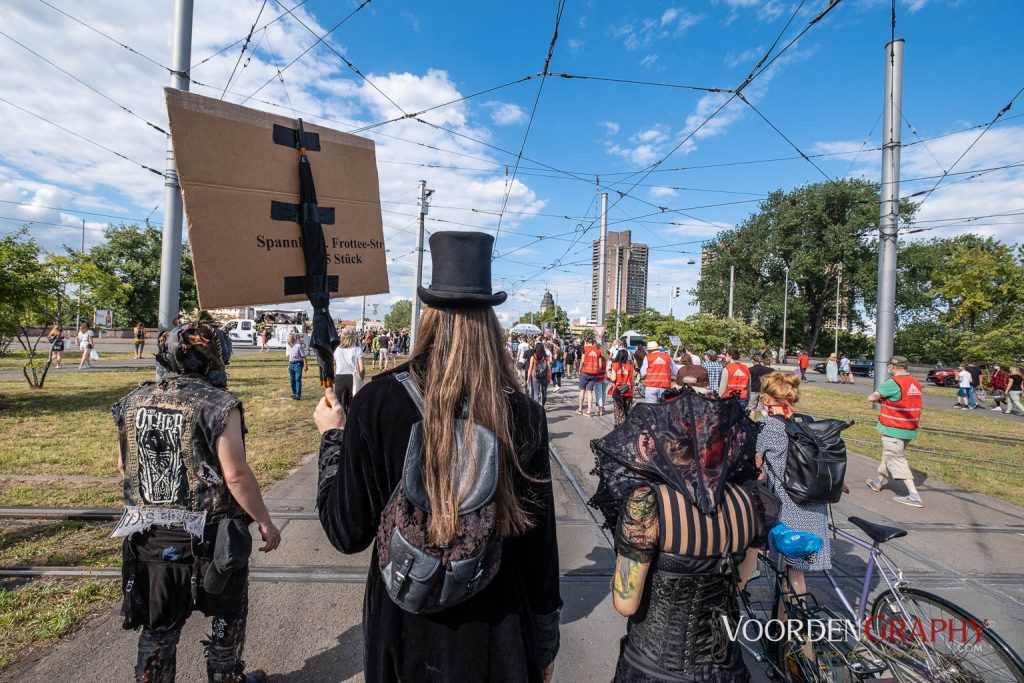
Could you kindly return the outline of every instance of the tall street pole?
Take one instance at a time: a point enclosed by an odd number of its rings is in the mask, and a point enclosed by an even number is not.
[[[902,98],[903,82],[904,40],[898,38],[885,46],[885,89],[883,107],[883,134],[885,138],[882,151],[881,188],[877,285],[877,304],[876,337],[874,361],[874,387],[876,391],[886,378],[886,366],[892,355],[895,323],[895,294],[897,259]]]
[[[77,334],[80,328],[81,320],[82,296],[82,284],[80,281],[77,288],[78,300],[78,309],[76,315],[75,333]],[[86,224],[85,219],[82,219],[82,227],[80,253],[80,256],[84,257],[85,234]]]
[[[836,313],[835,322],[835,352],[838,360],[839,334],[840,310],[841,273],[837,277]]]
[[[165,185],[159,301],[159,327],[169,329],[173,321],[179,314],[182,231],[182,201],[171,138],[168,136],[165,169]],[[193,0],[175,0],[174,7],[170,86],[188,92],[192,34]]]
[[[615,308],[616,312],[615,325],[616,325],[615,338],[617,339],[620,334],[620,323],[622,312],[621,280],[622,266],[622,246],[617,244],[616,257],[616,304]]]
[[[420,317],[421,303],[417,289],[422,285],[422,275],[424,247],[425,217],[428,211],[426,181],[419,180],[419,214],[417,234],[416,263],[412,301],[412,307],[410,337],[410,353],[415,346],[418,325]]]
[[[602,193],[601,198],[601,229],[599,243],[599,269],[597,301],[597,325],[603,325],[605,320],[606,308],[607,251],[607,219],[608,197],[607,193]]]
[[[359,329],[360,333],[363,333],[365,329],[366,311],[366,295],[363,295],[362,300],[361,313]]]
[[[782,337],[782,350],[780,362],[785,362],[787,351],[786,340],[788,309],[788,296],[789,268],[787,265],[785,268],[784,301]]]
[[[733,318],[734,289],[734,273],[735,269],[734,266],[730,266],[730,278],[729,291],[728,312],[728,316],[730,319]]]

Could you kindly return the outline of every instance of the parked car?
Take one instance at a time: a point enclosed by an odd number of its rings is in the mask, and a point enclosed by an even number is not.
[[[926,379],[926,381],[937,386],[954,387],[958,386],[958,368],[944,367],[940,366],[929,370]]]
[[[866,359],[850,359],[850,365],[852,374],[873,378],[875,374],[873,361]],[[813,370],[821,374],[825,374],[826,370],[826,363],[822,362],[814,365]]]

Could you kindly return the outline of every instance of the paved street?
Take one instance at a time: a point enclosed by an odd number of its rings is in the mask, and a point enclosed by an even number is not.
[[[1019,562],[1024,555],[1024,510],[931,480],[918,481],[927,506],[919,511],[889,501],[896,491],[873,494],[862,483],[874,469],[872,460],[853,454],[847,474],[851,492],[835,509],[835,521],[848,529],[847,516],[857,514],[874,521],[909,527],[910,536],[886,544],[892,558],[903,568],[911,582],[946,597],[987,619],[1019,651],[1024,651],[1024,581]],[[305,682],[361,681],[361,632],[362,579],[369,553],[344,557],[329,546],[316,520],[297,520],[283,524],[283,542],[278,552],[254,558],[254,566],[304,568],[323,573],[323,579],[286,577],[276,582],[254,582],[251,591],[251,615],[246,659],[250,666],[266,669],[274,681]],[[610,416],[590,418],[575,415],[575,391],[552,394],[548,416],[554,457],[553,474],[558,512],[563,595],[562,648],[556,667],[556,680],[577,683],[610,680],[625,622],[611,607],[608,586],[614,556],[606,538],[582,501],[595,489],[589,441],[607,432],[612,425]],[[135,633],[122,631],[114,609],[88,625],[67,642],[0,676],[0,681],[46,682],[65,679],[73,671],[77,680],[128,680],[134,659]],[[311,510],[316,478],[314,460],[269,490],[268,501],[275,509]],[[204,680],[201,640],[210,626],[197,617],[186,627],[179,650],[179,681]],[[850,575],[863,567],[863,553],[841,541],[834,542],[839,575]]]

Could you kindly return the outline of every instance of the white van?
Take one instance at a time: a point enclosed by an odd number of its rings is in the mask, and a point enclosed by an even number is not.
[[[634,351],[639,347],[643,347],[646,335],[636,330],[631,330],[618,337],[626,346],[630,351]]]
[[[233,345],[249,345],[258,346],[257,328],[255,320],[249,319],[232,319],[225,324],[224,329],[227,333]]]

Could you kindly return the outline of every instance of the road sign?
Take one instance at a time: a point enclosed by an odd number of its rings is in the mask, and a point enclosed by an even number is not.
[[[606,330],[606,325],[594,325],[593,328],[597,337],[603,338],[604,334]]]

